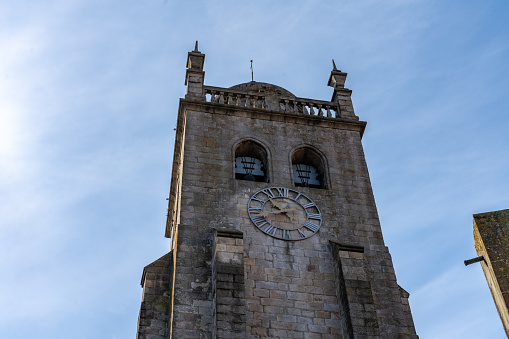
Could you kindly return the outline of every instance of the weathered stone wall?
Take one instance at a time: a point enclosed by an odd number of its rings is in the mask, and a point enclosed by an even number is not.
[[[337,338],[345,331],[338,313],[341,307],[337,296],[333,256],[330,245],[331,240],[364,247],[363,258],[355,258],[361,261],[368,278],[371,294],[381,337],[399,336],[416,337],[409,309],[402,302],[401,292],[397,283],[389,253],[384,244],[361,143],[361,130],[358,125],[315,117],[291,116],[256,110],[233,109],[223,105],[193,102],[181,100],[181,114],[185,115],[185,132],[180,219],[178,230],[173,327],[176,338],[204,338],[212,334],[213,284],[204,285],[212,275],[212,229],[232,229],[242,232],[243,238],[247,338]],[[291,172],[291,152],[298,147],[306,145],[316,148],[325,158],[327,173],[328,189],[297,188],[303,193],[312,198],[322,210],[323,224],[319,232],[311,238],[300,241],[286,241],[275,239],[263,233],[252,224],[247,213],[247,203],[250,196],[261,188],[278,186],[294,188]],[[255,140],[267,149],[270,178],[268,183],[234,180],[234,145],[245,139]],[[372,316],[373,310],[364,310]]]
[[[175,281],[173,295],[173,314],[171,326],[170,338],[210,338],[213,330],[213,293],[212,289],[213,283],[212,264],[214,229],[192,225],[180,224],[177,233],[176,259],[174,268],[175,272]]]
[[[245,338],[246,334],[246,309],[244,275],[245,271],[244,260],[244,248],[243,244],[242,233],[238,232],[217,232],[216,236],[215,255],[213,264],[214,268],[215,314],[215,338]]]
[[[142,301],[138,321],[137,339],[164,339],[168,338],[170,306],[171,301],[170,296],[172,258],[172,251],[152,263],[146,266],[143,271],[141,284],[143,289]]]
[[[373,294],[370,281],[366,269],[366,264],[364,258],[364,248],[359,246],[350,246],[336,242],[331,241],[331,247],[333,255],[336,280],[337,295],[341,306],[341,314],[342,326],[347,334],[343,337],[353,338],[357,337],[368,338],[376,338],[380,336],[380,332],[373,298]]]
[[[509,301],[509,221],[509,209],[504,210],[478,214],[473,216],[474,222],[474,243],[478,256],[483,256],[484,260],[481,264],[506,333],[509,338],[509,313],[508,309]]]

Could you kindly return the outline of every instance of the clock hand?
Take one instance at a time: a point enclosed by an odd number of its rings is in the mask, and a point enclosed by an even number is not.
[[[253,214],[253,216],[260,216],[264,217],[272,214],[276,214],[285,213],[282,211],[273,211],[271,212],[264,212],[257,214]]]
[[[293,208],[279,210],[284,213],[285,213],[293,211],[298,211],[294,206]]]
[[[272,205],[277,208],[281,210],[285,208],[281,207],[281,205],[276,202],[271,198],[269,196],[269,199]]]
[[[294,206],[293,208],[284,210],[284,212],[287,218],[289,218],[291,222],[297,221],[296,220],[294,216],[289,214],[288,212],[293,211],[298,211]]]
[[[285,216],[292,222],[295,222],[296,220],[296,218],[292,215],[289,214],[285,212]]]
[[[277,214],[286,213],[292,211],[297,211],[297,210],[294,206],[293,208],[287,209],[281,209],[278,211],[267,212],[263,212],[258,214],[253,214],[253,216],[267,216],[271,214]]]

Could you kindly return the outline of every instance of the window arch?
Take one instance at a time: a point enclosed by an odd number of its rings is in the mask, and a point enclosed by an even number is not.
[[[316,151],[308,147],[303,147],[294,151],[291,156],[293,177],[295,186],[300,187],[326,188],[326,178],[325,163],[321,155]]]
[[[239,180],[244,180],[260,182],[268,182],[268,177],[267,154],[266,149],[256,142],[249,140],[240,143],[236,146],[235,153],[235,178]]]

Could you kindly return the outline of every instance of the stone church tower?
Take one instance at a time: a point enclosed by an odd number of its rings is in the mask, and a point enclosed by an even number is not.
[[[361,142],[366,124],[355,115],[351,100],[351,91],[344,87],[347,74],[333,68],[327,84],[334,89],[331,101],[301,98],[278,86],[254,81],[225,88],[204,85],[204,56],[197,47],[188,54],[186,78],[187,93],[179,104],[166,233],[171,240],[170,252],[144,268],[142,279],[143,297],[138,324],[138,339],[176,338],[417,338],[408,302],[409,294],[397,284],[390,254],[384,243]]]

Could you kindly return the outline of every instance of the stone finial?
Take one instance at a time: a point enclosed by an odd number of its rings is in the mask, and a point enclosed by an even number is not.
[[[332,59],[333,70],[331,72],[328,83],[328,86],[332,87],[335,89],[340,88],[344,88],[345,80],[346,82],[347,73],[344,73],[337,69],[334,59]]]
[[[334,89],[331,101],[339,103],[340,111],[339,117],[346,119],[358,121],[359,118],[355,115],[353,107],[351,100],[351,90],[345,88],[345,84],[347,73],[341,71],[337,69],[334,59],[332,61],[333,70],[332,68],[328,82],[328,85]]]
[[[203,70],[203,67],[205,55],[198,51],[198,41],[196,41],[194,51],[188,53],[187,63],[187,67],[188,69],[199,70]]]
[[[196,41],[194,50],[188,53],[187,62],[187,66],[185,84],[187,87],[186,99],[194,99],[203,100],[205,99],[205,95],[203,91],[204,77],[205,73],[203,70],[205,55],[198,50],[198,41]]]
[[[335,63],[334,59],[332,59],[333,71],[338,71]]]

